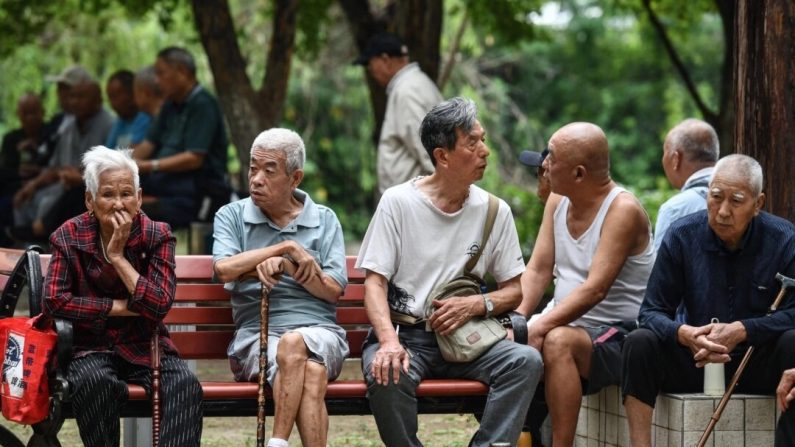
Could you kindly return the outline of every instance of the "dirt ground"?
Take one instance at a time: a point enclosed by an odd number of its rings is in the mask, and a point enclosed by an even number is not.
[[[419,437],[426,446],[451,447],[466,446],[471,436],[477,428],[477,421],[470,415],[420,415],[419,420]],[[208,447],[245,446],[254,446],[256,442],[256,418],[231,418],[208,417],[203,420],[202,446]],[[372,447],[382,445],[372,416],[331,416],[329,426],[329,447]],[[226,380],[231,376],[224,361],[199,361],[197,368],[198,376],[205,380],[219,379]],[[64,447],[81,445],[80,438],[74,420],[68,420],[59,434],[59,440]],[[17,425],[1,419],[0,424],[10,429],[26,442],[32,432],[30,427]],[[359,360],[347,361],[341,376],[345,378],[356,378],[361,377]],[[302,445],[297,430],[294,430],[290,440],[290,447]]]

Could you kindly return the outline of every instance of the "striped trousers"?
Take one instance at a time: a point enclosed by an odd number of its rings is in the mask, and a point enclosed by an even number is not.
[[[94,353],[83,357],[73,359],[68,368],[67,376],[73,390],[72,405],[82,441],[86,447],[119,446],[120,429],[119,410],[128,399],[127,383],[141,385],[151,396],[151,372],[149,367],[132,364],[111,353]],[[161,411],[160,446],[165,447],[199,446],[202,428],[202,389],[196,377],[179,357],[164,353],[161,359],[160,392]]]

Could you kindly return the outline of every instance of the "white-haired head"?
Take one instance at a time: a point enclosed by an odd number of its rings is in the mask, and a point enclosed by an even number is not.
[[[286,157],[286,168],[289,175],[296,171],[303,168],[306,158],[304,142],[300,136],[295,132],[289,129],[281,128],[272,128],[262,132],[257,136],[252,144],[250,156],[254,150],[262,150],[283,151]]]
[[[133,177],[134,186],[136,191],[139,189],[139,172],[138,167],[132,156],[132,149],[120,149],[118,150],[110,149],[104,146],[94,146],[82,155],[82,163],[84,170],[83,176],[86,186],[86,190],[90,193],[92,198],[96,199],[99,186],[99,179],[102,173],[106,171],[121,169],[126,169],[130,171]]]
[[[763,172],[760,164],[753,158],[749,156],[740,154],[733,154],[724,157],[719,160],[716,165],[712,177],[714,178],[719,172],[731,172],[738,175],[746,181],[749,189],[754,197],[758,197],[762,191],[764,179]]]

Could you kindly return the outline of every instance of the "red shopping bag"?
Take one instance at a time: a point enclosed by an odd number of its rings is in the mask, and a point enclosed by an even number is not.
[[[47,417],[49,408],[48,367],[56,342],[57,336],[50,321],[40,315],[33,318],[10,318],[0,319],[0,346],[4,347],[5,352],[0,387],[0,395],[2,399],[2,414],[8,420],[28,425],[42,421]]]

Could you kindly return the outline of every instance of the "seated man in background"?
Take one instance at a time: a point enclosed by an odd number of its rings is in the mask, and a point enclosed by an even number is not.
[[[227,181],[227,138],[221,111],[217,100],[197,82],[195,59],[186,49],[175,47],[168,47],[159,52],[155,64],[156,81],[167,99],[150,129],[146,140],[136,147],[134,155],[142,172],[148,174],[143,180],[143,189],[148,192],[142,207],[150,217],[170,223],[174,227],[185,227],[194,219],[211,217],[217,208],[228,202],[231,191]],[[209,201],[204,216],[198,216],[206,197]]]
[[[651,426],[653,409],[658,392],[701,392],[703,388],[703,366],[708,363],[726,363],[725,376],[731,379],[747,348],[754,345],[755,349],[736,389],[739,393],[772,394],[783,370],[795,367],[795,295],[791,289],[772,316],[765,316],[780,287],[775,278],[777,273],[795,278],[795,226],[786,220],[761,211],[764,201],[762,168],[753,158],[743,155],[729,155],[718,162],[709,185],[706,210],[681,218],[672,224],[662,242],[638,317],[640,328],[628,335],[623,348],[623,394],[632,445],[638,447],[651,446]],[[795,412],[783,412],[778,425],[776,439],[776,447],[795,446]],[[681,304],[685,309],[684,322],[675,320],[675,314]]]
[[[0,152],[0,225],[4,228],[14,226],[12,201],[14,196],[24,183],[38,175],[43,167],[38,161],[38,148],[46,142],[52,129],[44,123],[44,109],[38,95],[31,93],[25,93],[19,99],[17,105],[17,116],[20,122],[20,128],[12,130],[4,135]],[[8,246],[10,242],[3,231],[0,237],[3,246]]]
[[[342,229],[333,211],[325,206],[315,204],[306,193],[298,189],[304,174],[305,151],[303,142],[299,135],[288,129],[271,129],[261,133],[252,144],[249,177],[250,197],[223,206],[215,216],[213,253],[215,274],[232,292],[232,303],[236,332],[228,348],[229,361],[237,381],[256,381],[259,371],[260,307],[261,287],[266,287],[269,296],[268,355],[267,378],[273,389],[275,412],[272,437],[268,443],[269,447],[287,447],[292,428],[296,423],[303,446],[327,446],[328,416],[324,400],[327,383],[338,376],[349,350],[345,331],[336,324],[336,304],[347,283],[346,263]]]
[[[666,231],[673,221],[694,212],[706,209],[707,186],[715,164],[719,157],[719,139],[714,129],[706,122],[695,119],[687,119],[670,130],[664,141],[662,163],[666,176],[672,186],[680,191],[661,205],[659,211],[655,228],[654,243],[655,250],[659,250]]]
[[[157,82],[154,66],[147,66],[136,73],[134,78],[133,89],[134,100],[137,107],[143,112],[149,115],[150,119],[157,117],[165,99]]]
[[[425,378],[463,378],[481,381],[490,387],[480,426],[469,444],[473,446],[488,446],[498,442],[516,443],[521,431],[523,419],[541,374],[541,357],[535,349],[503,338],[471,362],[454,363],[443,359],[435,333],[450,334],[475,317],[488,317],[513,310],[521,299],[520,277],[523,261],[513,217],[507,204],[500,199],[490,239],[480,248],[490,200],[490,194],[473,184],[483,177],[490,151],[485,142],[485,132],[477,118],[477,108],[470,99],[454,98],[437,105],[426,115],[421,124],[421,140],[435,168],[431,175],[415,178],[386,190],[364,237],[356,267],[366,269],[364,305],[372,327],[363,345],[362,367],[368,389],[367,396],[383,443],[388,447],[419,446],[416,389]],[[434,289],[461,275],[466,265],[480,251],[481,255],[470,272],[482,279],[488,272],[497,281],[498,289],[489,293],[457,297],[453,300],[434,301],[432,315],[426,321],[426,302]],[[413,317],[415,324],[406,323],[406,317]]]
[[[573,445],[582,395],[595,393],[605,386],[618,384],[621,376],[621,344],[626,333],[632,329],[654,260],[650,220],[637,198],[611,180],[608,140],[599,126],[588,123],[571,123],[556,131],[548,142],[548,154],[543,163],[553,193],[547,201],[541,226],[530,260],[522,277],[523,300],[517,311],[527,316],[537,308],[545,290],[555,276],[556,280],[553,301],[541,315],[532,319],[528,329],[528,343],[541,351],[544,361],[545,394],[552,421],[553,445]]]
[[[151,117],[139,109],[134,100],[133,91],[134,74],[128,70],[119,70],[112,74],[107,82],[106,91],[108,99],[117,116],[105,145],[110,148],[134,148],[144,140],[151,121]]]
[[[80,165],[82,156],[90,147],[103,144],[107,138],[114,119],[102,106],[102,95],[99,83],[82,68],[72,71],[73,75],[63,81],[70,83],[69,94],[69,110],[74,114],[74,119],[64,119],[64,128],[59,138],[54,152],[48,162],[48,168],[25,184],[14,196],[14,213],[15,227],[12,232],[15,239],[28,241],[43,239],[68,219],[80,213],[84,208],[84,188]]]

